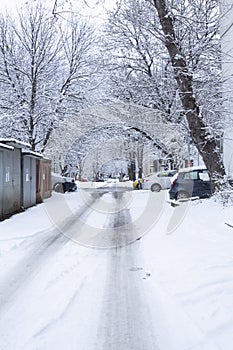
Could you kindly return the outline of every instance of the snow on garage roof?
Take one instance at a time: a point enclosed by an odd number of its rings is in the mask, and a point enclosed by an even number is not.
[[[31,145],[28,143],[23,142],[13,138],[0,138],[0,143],[6,144],[5,143],[9,144],[14,147],[21,148],[25,148],[23,147],[30,148],[31,148]]]
[[[23,155],[26,155],[39,158],[44,158],[43,155],[37,152],[31,151],[32,150],[23,149],[22,152]]]
[[[4,144],[0,142],[0,148],[2,148],[10,150],[14,150],[14,147]]]

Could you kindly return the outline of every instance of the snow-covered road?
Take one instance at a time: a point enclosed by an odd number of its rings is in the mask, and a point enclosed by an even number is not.
[[[64,221],[57,221],[64,204],[64,198],[58,196],[56,215],[51,213],[52,208],[48,203],[47,210],[54,223],[54,228],[32,234],[27,239],[20,237],[11,241],[18,244],[5,255],[6,264],[3,257],[3,277],[1,282],[0,328],[5,331],[1,334],[1,349],[91,349],[95,350],[120,349],[124,350],[133,349],[158,349],[157,343],[149,310],[149,301],[145,298],[144,281],[148,277],[140,261],[139,240],[145,232],[141,231],[142,226],[136,227],[138,205],[140,201],[131,200],[134,195],[128,188],[110,187],[111,188],[86,191],[82,193],[82,205],[70,212]],[[131,211],[135,218],[133,224]],[[12,266],[10,263],[12,255]]]
[[[186,204],[179,208],[172,208],[167,202],[167,192],[154,193],[147,191],[134,191],[119,184],[108,188],[88,188],[66,195],[56,194],[44,204],[40,205],[1,223],[0,248],[0,269],[1,273],[0,286],[0,350],[155,350],[230,350],[233,325],[231,310],[233,305],[232,258],[232,230],[223,223],[229,210],[221,214],[218,206],[209,201],[209,214],[211,220],[217,220],[212,227],[207,230],[200,215],[206,203]],[[186,229],[191,226],[190,232]]]

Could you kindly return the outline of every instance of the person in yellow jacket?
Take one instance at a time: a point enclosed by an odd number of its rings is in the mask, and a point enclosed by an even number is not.
[[[138,189],[142,189],[142,185],[143,181],[142,178],[139,178],[135,180],[133,184],[133,187]]]

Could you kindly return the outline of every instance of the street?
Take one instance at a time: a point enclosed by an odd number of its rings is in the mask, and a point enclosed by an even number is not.
[[[134,1],[0,0],[0,7],[0,299],[0,350],[233,350],[233,91],[233,0],[180,1],[176,0]]]
[[[63,194],[57,193],[43,203],[0,223],[1,232],[0,241],[0,350],[7,350],[171,350],[231,350],[232,324],[232,229],[224,224],[231,217],[231,208],[222,210],[211,200],[183,204],[174,208],[169,204],[167,190],[156,193],[145,190],[134,190],[126,184],[112,184],[84,185],[75,192]]]
[[[20,259],[4,277],[1,284],[0,326],[8,329],[1,337],[1,349],[91,349],[100,350],[159,349],[151,320],[149,300],[147,300],[144,288],[145,280],[149,277],[142,264],[140,254],[140,240],[149,223],[137,225],[140,220],[137,216],[137,201],[133,202],[131,188],[117,186],[106,188],[100,188],[93,190],[83,190],[83,205],[75,214],[69,215],[65,223],[60,221],[56,228],[48,232],[44,232],[34,235],[22,243]],[[60,216],[59,210],[64,211],[64,201],[60,195],[61,203],[55,208],[47,207],[53,220],[56,220],[55,213]],[[15,328],[15,314],[21,320]],[[54,272],[56,276],[54,281],[50,279]],[[132,220],[131,214],[137,217]],[[149,219],[148,213],[144,215]],[[38,302],[40,306],[38,311]]]

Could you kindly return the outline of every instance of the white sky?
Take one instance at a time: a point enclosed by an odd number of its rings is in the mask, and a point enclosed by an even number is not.
[[[104,12],[103,5],[98,5],[100,6],[96,6],[97,0],[87,0],[86,2],[89,6],[84,10],[83,0],[72,0],[67,2],[63,0],[59,0],[61,1],[57,1],[57,10],[64,10],[68,8],[70,9],[69,4],[70,3],[72,4],[73,8],[73,9],[78,5],[79,10],[81,7],[82,11],[81,10],[82,14],[89,16],[95,17],[104,18]],[[0,0],[0,12],[4,12],[7,8],[8,12],[9,10],[13,10],[20,7],[22,4],[27,2],[27,0]],[[105,8],[109,9],[113,7],[115,3],[115,0],[105,0],[104,2],[103,0],[104,6]],[[48,0],[52,8],[56,0]],[[65,7],[62,7],[61,3],[65,3]]]
[[[0,8],[1,12],[3,10],[7,7],[7,8],[12,7],[16,6],[14,5],[21,2],[19,1],[21,0],[15,1],[17,0],[1,0],[0,3]]]

